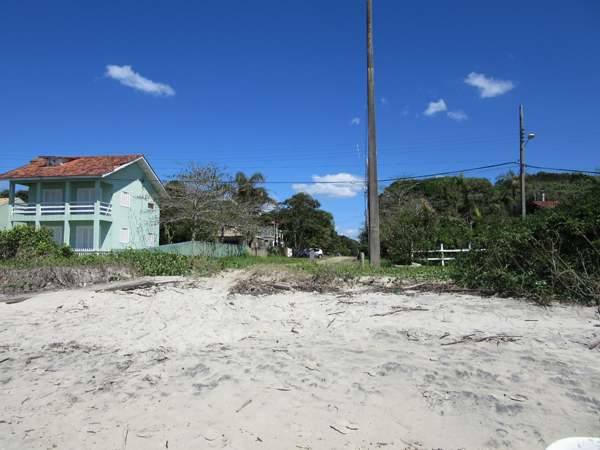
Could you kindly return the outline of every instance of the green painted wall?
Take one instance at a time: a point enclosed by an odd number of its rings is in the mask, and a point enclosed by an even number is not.
[[[157,194],[152,184],[146,179],[145,175],[137,163],[123,168],[103,179],[113,185],[113,192],[110,202],[113,206],[113,216],[110,248],[118,249],[127,248],[146,248],[147,235],[152,232],[155,236],[155,245],[158,245],[159,223],[159,214]],[[129,243],[120,243],[121,228],[129,228]],[[122,192],[129,192],[130,202],[130,207],[122,205]],[[156,205],[154,210],[147,209],[149,201]]]
[[[10,215],[10,207],[8,203],[5,204],[0,206],[0,230],[5,229],[11,228]],[[15,198],[15,203],[25,203],[19,198]]]

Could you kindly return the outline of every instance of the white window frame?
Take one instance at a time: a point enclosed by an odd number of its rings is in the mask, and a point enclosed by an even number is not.
[[[121,206],[128,207],[130,207],[130,203],[131,195],[129,192],[123,191],[121,193]]]
[[[125,227],[121,227],[120,230],[119,242],[125,244],[131,243],[130,242],[130,229]]]

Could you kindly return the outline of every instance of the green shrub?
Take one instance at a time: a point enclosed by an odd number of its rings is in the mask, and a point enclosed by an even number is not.
[[[497,290],[508,295],[525,296],[543,300],[557,296],[591,304],[600,304],[600,187],[596,186],[584,195],[579,195],[553,208],[543,208],[530,215],[522,222],[516,222],[504,227],[489,227],[474,241],[474,248],[486,250],[471,252],[467,255],[461,255],[451,269],[455,282],[472,287],[483,287]]]
[[[52,240],[52,233],[49,229],[44,227],[37,229],[33,226],[21,225],[0,232],[0,260],[4,261],[13,258],[24,260],[47,256],[66,257],[72,256],[73,252],[69,246],[64,244],[60,245]]]

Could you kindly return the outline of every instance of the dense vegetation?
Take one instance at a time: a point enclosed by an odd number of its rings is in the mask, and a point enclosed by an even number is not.
[[[596,185],[588,190],[579,193],[553,208],[542,208],[527,217],[526,221],[515,221],[501,227],[484,227],[474,237],[474,249],[482,250],[462,255],[452,267],[454,281],[473,287],[486,287],[510,295],[531,297],[542,300],[557,296],[590,304],[600,304],[600,185]]]
[[[471,242],[474,248],[485,251],[472,252],[451,265],[454,280],[467,286],[491,288],[510,295],[531,296],[540,299],[558,296],[594,304],[600,302],[600,177],[578,173],[570,174],[539,173],[527,176],[527,215],[525,221],[521,221],[520,182],[513,172],[497,177],[495,185],[486,179],[459,177],[446,177],[422,180],[400,180],[389,186],[380,197],[380,216],[381,256],[396,263],[407,264],[416,261],[423,263],[420,251],[438,249],[442,243],[447,248],[466,248]],[[547,199],[562,202],[552,208],[538,206],[535,202],[542,199],[543,190]],[[362,251],[368,250],[366,229],[362,234]]]

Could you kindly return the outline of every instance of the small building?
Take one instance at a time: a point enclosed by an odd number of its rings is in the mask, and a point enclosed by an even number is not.
[[[159,214],[158,197],[166,190],[143,155],[131,155],[65,157],[51,156],[41,156],[32,160],[29,164],[0,175],[0,180],[9,180],[9,196],[7,218],[7,228],[22,224],[34,225],[38,228],[45,226],[51,229],[56,242],[68,244],[76,250],[86,250],[91,251],[116,249],[153,247],[158,245],[159,225]],[[17,185],[26,187],[29,195],[28,203],[19,203],[15,197],[15,189]]]

